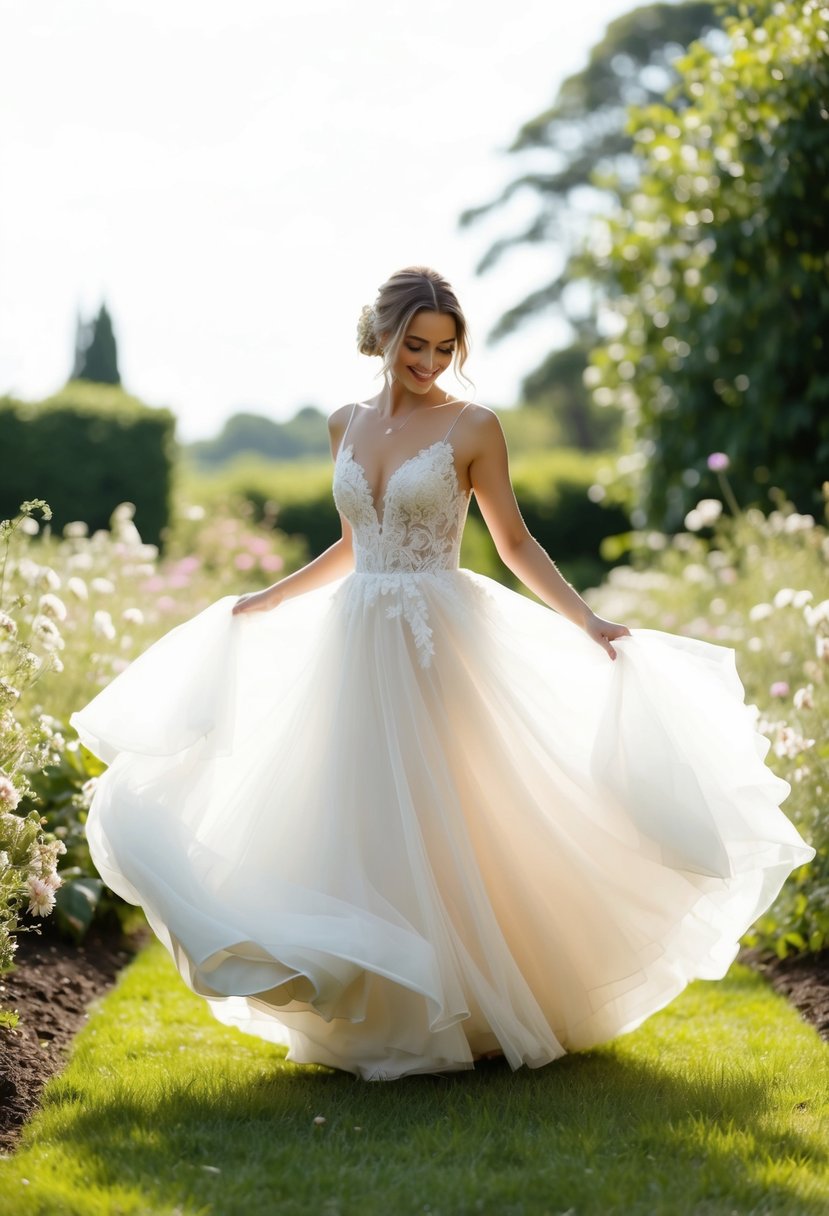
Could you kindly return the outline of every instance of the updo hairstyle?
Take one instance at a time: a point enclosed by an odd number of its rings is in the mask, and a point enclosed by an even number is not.
[[[381,286],[374,304],[362,307],[357,327],[357,347],[362,354],[383,357],[382,372],[389,378],[401,342],[413,317],[423,309],[452,316],[456,324],[456,338],[454,368],[456,375],[467,384],[472,384],[462,371],[469,353],[468,327],[456,295],[448,282],[436,270],[423,266],[411,266],[396,272]],[[384,346],[381,335],[387,335]]]

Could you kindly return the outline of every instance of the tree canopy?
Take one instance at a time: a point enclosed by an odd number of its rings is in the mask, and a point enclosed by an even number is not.
[[[706,459],[714,451],[727,455],[731,485],[741,505],[768,505],[768,488],[778,486],[803,512],[818,509],[829,458],[829,9],[818,4],[763,1],[724,19],[728,45],[719,55],[698,41],[676,65],[680,78],[667,102],[632,108],[627,126],[641,167],[637,184],[627,189],[616,180],[620,203],[585,250],[583,271],[602,280],[615,336],[594,348],[588,378],[596,403],[624,408],[629,442],[614,484],[635,505],[635,522],[674,528],[697,498],[718,488]]]

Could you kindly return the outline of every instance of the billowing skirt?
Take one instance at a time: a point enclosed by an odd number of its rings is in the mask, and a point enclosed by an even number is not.
[[[97,784],[86,827],[92,859],[109,888],[141,907],[184,980],[222,1022],[289,1047],[289,1059],[329,1064],[369,1079],[469,1068],[478,1054],[501,1050],[511,1066],[538,1066],[631,1030],[697,978],[718,979],[734,960],[741,935],[774,900],[791,870],[815,856],[779,807],[790,787],[763,763],[770,744],[755,728],[730,648],[642,628],[616,641],[616,661],[561,615],[484,577],[463,569],[418,574],[353,574],[266,612],[231,615],[236,596],[226,596],[162,637],[71,719],[83,743],[110,765]]]

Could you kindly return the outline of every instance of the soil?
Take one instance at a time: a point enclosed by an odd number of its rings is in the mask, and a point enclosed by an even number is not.
[[[48,930],[49,921],[43,921],[41,934],[30,932],[19,934],[15,969],[0,976],[0,1009],[16,1011],[21,1019],[15,1028],[0,1027],[0,1155],[11,1155],[17,1145],[23,1124],[37,1108],[45,1081],[65,1067],[71,1041],[89,1017],[87,1006],[114,985],[120,971],[154,935],[146,923],[127,936],[117,924],[92,929],[80,945],[71,944]],[[754,950],[741,950],[737,960],[755,969],[796,1007],[807,1022],[813,1025],[824,1040],[829,1041],[829,950],[783,959]]]
[[[17,1143],[22,1126],[38,1106],[42,1088],[51,1076],[61,1071],[67,1062],[70,1043],[89,1017],[87,1006],[114,985],[120,971],[153,934],[146,924],[127,936],[117,922],[92,928],[80,944],[69,943],[50,929],[48,919],[40,922],[41,932],[30,931],[18,933],[15,968],[0,975],[0,1009],[17,1013],[20,1019],[14,1028],[0,1025],[0,1155],[10,1155]]]

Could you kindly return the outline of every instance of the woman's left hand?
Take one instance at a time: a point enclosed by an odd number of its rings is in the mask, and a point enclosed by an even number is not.
[[[586,620],[584,627],[585,631],[595,642],[603,647],[612,659],[616,659],[617,653],[611,643],[614,639],[625,636],[631,636],[629,628],[625,625],[608,621],[590,613]]]

